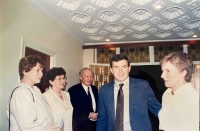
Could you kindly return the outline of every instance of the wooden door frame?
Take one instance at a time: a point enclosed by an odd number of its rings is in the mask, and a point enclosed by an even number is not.
[[[21,38],[21,49],[20,58],[24,57],[25,55],[25,51],[26,47],[28,47],[36,50],[46,54],[50,56],[50,68],[54,67],[55,63],[54,65],[55,61],[55,54],[57,53],[45,47],[30,40],[26,38],[22,37]]]

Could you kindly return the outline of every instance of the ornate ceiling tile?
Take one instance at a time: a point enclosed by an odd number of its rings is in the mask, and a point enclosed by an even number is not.
[[[93,22],[94,25],[98,27],[102,26],[103,22],[96,20]]]
[[[108,10],[109,11],[104,11],[100,13],[99,18],[109,22],[113,22],[120,18],[121,15],[118,13],[114,11]]]
[[[100,7],[106,8],[109,7],[114,4],[116,0],[90,0],[90,2],[95,4],[96,5]]]
[[[54,0],[54,3],[58,6],[60,6],[65,9],[70,10],[75,10],[79,7],[81,2],[79,1],[81,0]]]
[[[89,39],[93,40],[98,41],[104,38],[103,37],[102,35],[94,34],[93,35],[89,35],[88,38]]]
[[[105,31],[100,31],[99,35],[100,34],[104,36],[105,36],[109,33]]]
[[[196,8],[196,7],[200,6],[199,0],[192,0],[191,2],[187,3],[188,8],[192,9],[191,10]]]
[[[133,32],[132,37],[140,39],[144,38],[148,36],[148,34],[144,32],[140,33],[134,33]]]
[[[186,15],[187,16],[183,16],[180,18],[179,19],[180,22],[184,23],[190,20],[190,17]]]
[[[162,16],[169,19],[173,19],[182,15],[183,13],[184,15],[184,10],[182,8],[178,7],[173,7],[169,8],[165,10],[162,12],[161,13]]]
[[[131,22],[131,20],[127,18],[125,18],[120,21],[125,25],[129,25]]]
[[[155,17],[149,20],[154,24],[157,24],[161,19],[159,17]]]
[[[200,27],[200,19],[196,20],[190,21],[184,24],[187,28],[192,29]]]
[[[181,27],[177,27],[172,30],[177,33],[183,30],[182,29]]]
[[[172,33],[168,31],[166,32],[159,32],[155,33],[155,37],[156,36],[160,38],[165,38],[171,35],[172,35]]]
[[[200,18],[200,8],[197,9],[193,11],[194,16],[195,16]]]
[[[187,0],[168,0],[174,3],[181,3]]]
[[[89,6],[87,5],[84,9],[85,12],[91,15],[93,15],[95,13],[96,9],[91,6]]]
[[[119,33],[118,33],[116,34],[112,34],[111,33],[110,38],[120,40],[118,39],[122,39],[127,35]]]
[[[78,13],[74,13],[70,15],[69,18],[71,20],[78,23],[85,24],[90,21],[91,18],[89,18],[91,17],[86,14]]]
[[[153,34],[158,31],[156,28],[153,28],[149,30],[148,31]]]
[[[177,24],[175,22],[171,21],[167,21],[162,23],[161,23],[157,26],[160,28],[164,30],[165,30],[171,29],[177,26]]]
[[[130,7],[129,5],[125,3],[121,3],[117,8],[122,12],[127,12]]]
[[[87,33],[94,33],[99,29],[97,27],[89,25],[85,25],[85,26],[80,27],[80,30]]]
[[[41,0],[30,0],[35,5],[51,18],[59,25],[81,43],[83,44],[94,43],[103,43],[107,44],[105,38],[110,36],[114,38],[111,39],[111,43],[120,42],[120,43],[134,41],[158,41],[162,39],[162,41],[175,40],[185,40],[183,39],[191,40],[195,39],[200,40],[200,0],[85,0]],[[198,35],[194,39],[191,34]]]
[[[184,37],[185,37],[195,34],[195,32],[193,31],[183,30],[185,31],[180,31],[182,32],[178,33],[179,36]]]
[[[128,29],[124,31],[125,34],[130,35],[133,31],[129,29]]]
[[[137,20],[143,20],[148,19],[151,15],[152,17],[152,13],[149,11],[145,9],[137,9],[135,10],[130,13],[130,17],[131,17]]]
[[[138,23],[131,25],[131,29],[132,28],[136,30],[141,31],[148,29],[150,26],[150,25],[144,22],[142,23]]]
[[[131,0],[131,2],[137,5],[143,5],[147,4],[153,0]]]
[[[109,31],[113,32],[117,32],[123,29],[123,26],[122,26],[118,24],[112,23],[113,24],[109,24],[105,26],[105,30],[106,29]]]

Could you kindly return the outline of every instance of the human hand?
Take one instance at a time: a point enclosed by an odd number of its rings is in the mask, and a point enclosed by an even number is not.
[[[89,118],[93,120],[97,120],[98,113],[92,112],[90,112]]]
[[[60,128],[58,127],[56,127],[52,129],[54,130],[52,131],[64,131]]]

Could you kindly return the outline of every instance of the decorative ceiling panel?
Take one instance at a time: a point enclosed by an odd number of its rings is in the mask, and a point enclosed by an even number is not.
[[[117,32],[123,29],[123,26],[113,23],[111,24],[107,25],[106,24],[105,29],[112,32]]]
[[[168,21],[166,22],[161,23],[157,26],[160,28],[164,30],[168,30],[173,28],[177,26],[178,25],[174,22],[172,21]]]
[[[150,2],[151,1],[153,0],[131,0],[131,2],[137,5],[144,5]]]
[[[59,0],[55,0],[54,2],[56,5],[61,7],[67,10],[75,10],[79,7],[81,2],[79,1],[81,0],[73,1],[67,1]]]
[[[90,2],[100,7],[106,8],[112,5],[112,3],[113,5],[116,0],[91,0]]]
[[[136,29],[134,30],[142,31],[147,29],[151,26],[149,24],[142,22],[144,23],[136,23],[131,26],[131,28]]]
[[[185,30],[183,31],[182,31],[179,33],[178,34],[179,36],[184,37],[185,37],[195,34],[194,31],[190,30],[192,31]]]
[[[94,33],[99,29],[93,26],[87,25],[88,26],[83,26],[79,29],[82,31],[88,33]]]
[[[110,37],[114,39],[123,39],[126,35],[119,33],[117,34],[111,34],[111,36]]]
[[[39,8],[59,25],[75,38],[81,43],[85,45],[103,43],[107,44],[106,40],[109,39],[111,43],[128,43],[132,42],[134,43],[138,42],[167,41],[171,40],[180,41],[191,39],[194,40],[200,40],[200,0],[125,0],[87,0],[89,1],[81,0],[52,0],[54,1],[46,0],[29,0]],[[197,37],[193,39],[193,35],[197,35]]]
[[[134,11],[130,13],[130,17],[131,17],[136,20],[144,20],[148,18],[152,15],[152,13],[145,9],[136,9],[138,10],[134,10]]]
[[[178,7],[173,7],[169,8],[165,10],[160,14],[164,16],[163,17],[170,19],[173,19],[182,15],[183,13],[184,15],[184,10],[182,8]]]
[[[74,13],[72,14],[71,14],[69,18],[71,19],[69,20],[71,20],[78,23],[85,24],[89,22],[91,18],[89,18],[91,17],[86,14],[78,13]]]
[[[148,36],[148,34],[144,32],[140,33],[133,33],[132,37],[140,39],[144,38]]]
[[[155,36],[162,38],[165,38],[171,35],[172,33],[168,31],[169,32],[157,32],[156,31]]]
[[[99,16],[100,19],[110,22],[113,22],[120,18],[120,14],[114,11],[108,10],[101,12]]]
[[[197,9],[193,11],[194,16],[198,17],[199,19],[200,17],[200,8]]]
[[[185,26],[190,29],[192,29],[200,27],[200,19],[196,20],[190,21],[186,23],[185,22]]]

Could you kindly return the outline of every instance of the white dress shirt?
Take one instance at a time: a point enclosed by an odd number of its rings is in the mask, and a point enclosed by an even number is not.
[[[124,131],[133,131],[131,130],[130,121],[129,106],[129,77],[122,83],[124,84],[122,88],[124,96]],[[117,83],[119,82],[115,81],[114,88],[114,95],[115,111],[116,114],[116,109],[117,97],[118,93],[120,86],[119,88],[119,84],[123,84],[121,83]]]
[[[94,96],[94,95],[90,86],[88,86],[87,86],[82,83],[82,85],[84,89],[86,92],[87,95],[88,93],[88,87],[89,87],[89,91],[91,95],[92,101],[92,105],[94,113],[96,110],[96,102]]]
[[[160,122],[159,129],[161,129],[165,131],[199,131],[199,95],[198,91],[194,89],[190,83],[188,83],[174,91],[172,95],[171,90],[172,92],[171,88],[168,88],[164,93],[162,99],[162,108],[159,113],[159,120]]]
[[[44,93],[43,94],[46,99],[47,102],[51,108],[52,112],[53,112],[54,120],[54,127],[59,127],[63,129],[63,131],[72,131],[72,116],[73,108],[70,101],[70,97],[69,93],[65,91],[61,91],[63,97],[63,101],[50,87],[49,90],[48,90]]]

